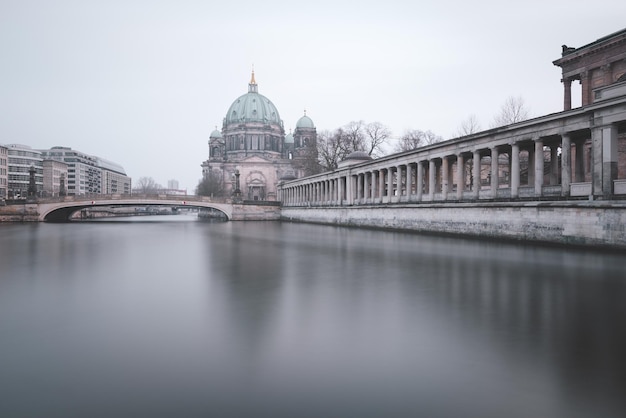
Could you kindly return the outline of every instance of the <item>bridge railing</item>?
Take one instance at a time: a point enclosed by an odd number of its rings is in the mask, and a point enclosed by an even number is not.
[[[132,194],[106,194],[108,195],[98,194],[72,195],[40,198],[35,199],[39,202],[47,202],[51,203],[62,202],[77,202],[92,201],[115,200],[151,200],[168,201],[195,202],[220,203],[226,203],[231,201],[226,198],[219,198],[203,196],[189,195],[155,194],[140,194],[134,193]]]

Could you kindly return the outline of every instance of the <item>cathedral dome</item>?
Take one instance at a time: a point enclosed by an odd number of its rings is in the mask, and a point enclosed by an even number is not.
[[[286,135],[285,138],[284,142],[287,144],[293,144],[294,142],[294,136],[290,133]]]
[[[316,128],[311,118],[307,116],[305,111],[304,117],[303,115],[296,123],[296,128],[306,128],[312,129]]]
[[[210,139],[218,139],[223,138],[222,134],[219,130],[215,129],[210,135]]]
[[[268,124],[275,124],[282,125],[278,111],[274,104],[266,97],[258,93],[258,86],[255,81],[253,71],[251,80],[249,84],[249,89],[248,93],[241,96],[234,101],[228,110],[225,120],[225,124],[234,124],[252,122],[258,122]]]

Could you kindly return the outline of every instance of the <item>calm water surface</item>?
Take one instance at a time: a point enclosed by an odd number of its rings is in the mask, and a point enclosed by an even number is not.
[[[0,224],[0,417],[626,417],[626,259],[623,255],[310,225],[271,223],[204,223],[184,215],[69,224]]]

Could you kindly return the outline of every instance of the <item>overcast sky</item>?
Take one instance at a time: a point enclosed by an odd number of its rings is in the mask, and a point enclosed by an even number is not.
[[[147,175],[163,185],[175,178],[192,194],[201,176],[200,164],[208,157],[207,141],[212,130],[220,127],[230,104],[247,91],[253,64],[259,91],[276,105],[288,133],[306,109],[319,131],[335,129],[351,121],[382,122],[398,137],[407,129],[430,130],[447,139],[455,135],[462,121],[473,113],[486,130],[507,96],[522,96],[533,117],[561,111],[563,94],[559,69],[551,62],[560,57],[562,44],[579,47],[626,27],[626,0],[529,0],[522,2],[486,0],[287,1],[143,0],[0,0],[0,144],[18,143],[37,148],[66,146],[119,163],[134,180]],[[574,98],[580,87],[574,84]]]

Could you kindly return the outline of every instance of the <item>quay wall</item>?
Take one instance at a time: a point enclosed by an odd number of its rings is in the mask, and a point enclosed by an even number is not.
[[[35,202],[35,204],[28,204],[6,205],[0,205],[0,222],[37,222],[39,214],[38,211],[38,206]]]
[[[274,205],[266,204],[233,204],[233,211],[231,221],[251,221],[280,220],[281,216],[281,208],[279,204]]]
[[[281,217],[285,221],[290,221],[360,227],[380,228],[453,235],[460,235],[494,239],[500,239],[569,245],[594,246],[622,249],[626,249],[626,202],[592,201],[574,202],[499,202],[439,204],[400,204],[383,207],[377,206],[320,207],[283,207]]]

